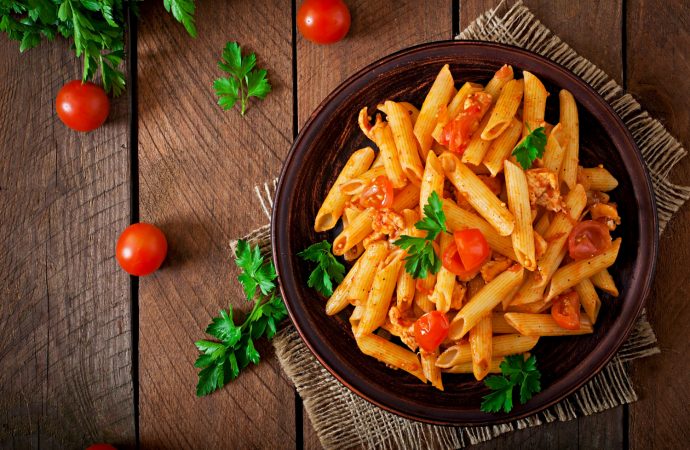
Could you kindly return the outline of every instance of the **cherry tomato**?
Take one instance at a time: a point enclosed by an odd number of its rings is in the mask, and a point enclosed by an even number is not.
[[[451,152],[462,154],[469,143],[473,133],[477,130],[481,118],[491,104],[491,96],[484,92],[478,92],[469,95],[465,101],[462,109],[455,118],[455,119],[446,124],[442,131],[440,142],[442,145],[446,145]]]
[[[417,342],[422,349],[428,352],[434,352],[446,337],[449,329],[449,323],[447,317],[441,311],[432,311],[420,317],[414,324],[414,331]]]
[[[165,236],[159,228],[151,224],[145,223],[136,223],[126,228],[119,237],[116,248],[116,257],[119,264],[124,270],[132,275],[139,276],[147,275],[153,272],[159,268],[164,260],[167,252],[167,242]]]
[[[484,236],[479,229],[465,229],[463,230],[458,230],[453,233],[459,256],[465,269],[471,271],[480,268],[490,255],[490,249]]]
[[[461,280],[466,281],[474,277],[478,273],[477,269],[470,271],[466,270],[459,255],[457,247],[455,243],[451,243],[442,254],[442,265],[448,270],[461,278]]]
[[[306,39],[319,44],[329,44],[337,42],[344,38],[350,29],[351,18],[349,10],[346,4],[341,0],[305,0],[300,7],[297,13],[297,25],[300,32]]]
[[[580,327],[580,299],[576,291],[570,291],[559,296],[554,299],[551,309],[551,315],[560,327],[571,330],[578,330]]]
[[[600,222],[592,220],[583,221],[576,225],[570,234],[568,240],[570,257],[574,260],[580,260],[590,258],[600,254],[612,246],[610,232],[607,226]]]
[[[381,175],[375,179],[365,188],[360,197],[360,205],[366,208],[371,207],[378,209],[387,208],[392,205],[394,197],[393,188],[392,184],[386,176]]]
[[[74,130],[84,132],[91,131],[101,126],[105,121],[109,114],[110,102],[105,92],[101,87],[89,82],[82,83],[80,80],[73,80],[64,85],[57,94],[56,107],[58,116],[65,125]]]
[[[113,446],[109,444],[101,443],[96,443],[98,444],[93,444],[86,448],[86,450],[118,450]]]

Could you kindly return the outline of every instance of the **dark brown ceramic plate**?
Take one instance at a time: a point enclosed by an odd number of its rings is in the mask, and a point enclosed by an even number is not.
[[[272,218],[273,255],[283,295],[292,319],[305,342],[321,363],[347,387],[369,401],[404,417],[440,424],[471,425],[499,423],[533,414],[561,400],[586,382],[609,361],[629,334],[650,290],[657,252],[657,221],[650,179],[632,137],[616,114],[597,93],[571,72],[539,56],[517,48],[489,43],[448,41],[427,44],[404,50],[379,60],[352,76],[327,97],[312,115],[294,143],[282,170]],[[558,114],[558,90],[564,88],[572,92],[580,108],[581,158],[585,167],[603,163],[621,183],[612,196],[618,203],[623,224],[614,234],[623,238],[621,252],[611,272],[622,293],[617,299],[605,296],[594,334],[578,337],[542,338],[534,350],[542,375],[542,391],[524,405],[517,404],[509,414],[489,414],[479,411],[480,399],[490,391],[468,375],[444,375],[445,393],[423,384],[405,372],[392,370],[360,352],[353,338],[346,315],[329,318],[324,311],[325,300],[306,284],[311,269],[296,254],[312,243],[326,239],[333,241],[336,232],[318,234],[313,231],[314,217],[327,192],[352,151],[368,144],[357,125],[357,114],[364,105],[373,110],[378,102],[388,98],[420,105],[441,66],[447,62],[456,80],[486,82],[503,63],[513,65],[519,78],[523,69],[532,72],[542,80],[551,94],[547,103],[547,122],[556,123]]]

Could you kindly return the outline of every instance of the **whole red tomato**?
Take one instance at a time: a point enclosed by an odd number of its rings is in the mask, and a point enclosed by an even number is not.
[[[109,113],[110,103],[105,91],[101,87],[89,82],[82,83],[80,80],[73,80],[64,85],[57,94],[56,105],[57,113],[62,122],[71,129],[78,131],[91,131],[101,126],[105,121]]]
[[[305,0],[300,7],[297,13],[297,25],[300,32],[305,38],[313,42],[321,44],[329,44],[337,42],[344,38],[350,29],[351,18],[349,10],[346,4],[341,0]]]
[[[165,237],[161,230],[152,224],[144,223],[137,223],[127,227],[119,237],[116,248],[116,257],[118,262],[123,269],[131,275],[140,276],[148,275],[158,269],[164,261],[167,251],[167,242]]]

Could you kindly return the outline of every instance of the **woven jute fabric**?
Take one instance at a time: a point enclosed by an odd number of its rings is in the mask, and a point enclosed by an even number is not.
[[[323,446],[327,448],[459,448],[491,439],[504,433],[558,420],[567,421],[582,415],[588,415],[635,401],[637,396],[626,369],[628,362],[659,352],[655,335],[643,312],[629,338],[609,364],[578,391],[554,406],[525,419],[501,425],[480,427],[441,427],[408,420],[382,410],[354,394],[333,377],[312,355],[291,324],[283,330],[273,340],[279,362],[303,399],[304,407]],[[520,2],[510,5],[503,2],[474,21],[457,38],[505,43],[521,47],[542,55],[568,68],[596,89],[618,114],[631,132],[642,153],[653,182],[661,233],[673,215],[690,196],[690,188],[676,185],[668,180],[669,171],[687,154],[678,141],[669,134],[662,124],[653,118],[613,80],[589,61],[578,54],[549,30]],[[276,183],[275,179],[256,188],[261,208],[269,220]],[[261,252],[270,253],[270,226],[266,225],[242,238],[261,246]]]

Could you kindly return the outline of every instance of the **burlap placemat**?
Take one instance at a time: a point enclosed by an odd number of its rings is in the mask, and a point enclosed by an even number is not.
[[[528,418],[501,425],[484,427],[439,427],[404,419],[374,406],[351,392],[321,366],[302,341],[292,324],[281,331],[273,340],[280,364],[292,381],[303,400],[305,409],[323,446],[327,448],[458,448],[488,440],[504,433],[557,420],[566,421],[581,415],[588,415],[635,401],[637,397],[626,369],[627,362],[659,352],[655,335],[643,312],[628,340],[609,364],[580,390],[556,405]],[[613,80],[588,60],[580,56],[538,21],[520,1],[508,7],[503,1],[499,6],[486,12],[463,31],[457,38],[497,42],[515,45],[542,55],[568,68],[596,89],[621,117],[632,133],[643,155],[653,181],[661,233],[672,216],[690,196],[690,188],[672,184],[667,178],[670,171],[687,153],[659,122],[653,118]],[[255,188],[261,207],[269,220],[276,182],[275,180]],[[270,253],[270,228],[266,224],[243,238],[261,246],[263,252]]]

